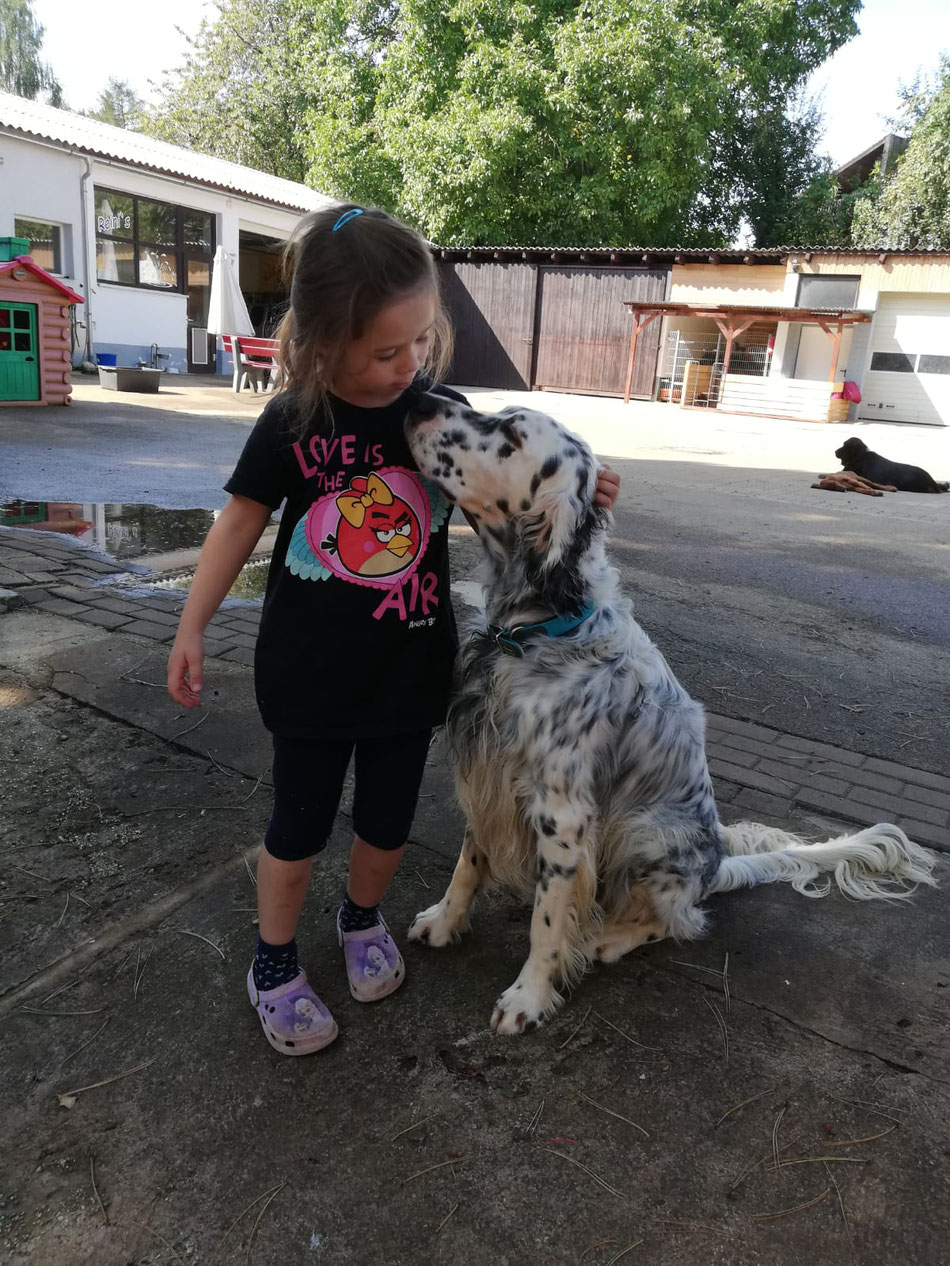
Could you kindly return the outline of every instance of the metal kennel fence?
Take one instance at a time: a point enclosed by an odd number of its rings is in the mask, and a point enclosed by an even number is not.
[[[693,333],[675,329],[669,332],[661,356],[658,393],[658,400],[690,407],[716,407],[721,391],[725,340],[721,333]],[[730,374],[741,374],[766,377],[769,372],[774,329],[749,329],[733,346],[729,367]]]

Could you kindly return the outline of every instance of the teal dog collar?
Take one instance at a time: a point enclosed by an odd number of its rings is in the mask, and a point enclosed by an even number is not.
[[[488,625],[487,634],[504,653],[517,657],[523,657],[525,653],[523,642],[537,635],[552,638],[560,637],[575,630],[587,620],[596,609],[593,603],[586,603],[578,616],[558,616],[543,622],[506,628],[493,625]]]

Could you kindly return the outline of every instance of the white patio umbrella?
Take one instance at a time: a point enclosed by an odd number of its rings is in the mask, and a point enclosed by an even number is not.
[[[239,374],[239,358],[235,340],[238,335],[253,336],[255,332],[230,259],[223,245],[218,245],[215,253],[212,270],[207,328],[210,334],[231,336],[236,388]]]

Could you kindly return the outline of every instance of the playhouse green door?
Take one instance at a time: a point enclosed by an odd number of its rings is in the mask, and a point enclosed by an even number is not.
[[[0,401],[40,400],[40,385],[37,346],[37,305],[0,302]]]

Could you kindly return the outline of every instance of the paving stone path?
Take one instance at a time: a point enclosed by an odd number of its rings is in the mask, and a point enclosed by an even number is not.
[[[851,750],[795,736],[767,726],[708,712],[708,755],[718,801],[738,811],[785,819],[796,810],[822,814],[864,826],[883,820],[893,821],[920,843],[950,852],[950,778]],[[125,590],[115,579],[129,577],[129,567],[103,558],[63,538],[21,529],[0,529],[0,611],[22,605],[169,645],[173,639],[184,598],[180,592]],[[253,651],[260,618],[260,605],[250,601],[228,601],[209,623],[205,644],[207,655],[249,666],[253,664]]]

